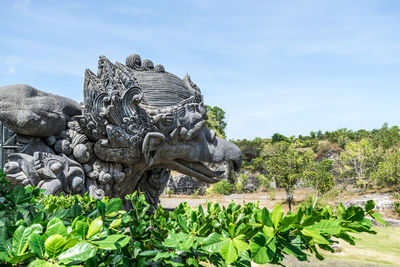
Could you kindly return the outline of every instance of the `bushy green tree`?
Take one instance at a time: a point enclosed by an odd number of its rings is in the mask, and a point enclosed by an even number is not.
[[[274,143],[285,141],[283,142],[290,142],[290,138],[287,137],[281,134],[277,133],[275,133],[272,137],[272,138],[271,142]]]
[[[379,163],[377,170],[371,175],[371,179],[377,182],[381,186],[396,186],[396,187],[400,186],[400,152],[397,148],[397,150],[391,152],[385,155],[383,161]]]
[[[252,140],[243,139],[239,140],[230,140],[239,147],[241,151],[243,156],[243,160],[246,162],[250,162],[251,160],[255,158],[260,157],[260,153],[263,149],[266,144],[267,144],[267,140],[257,137]]]
[[[384,123],[382,127],[378,130],[375,130],[371,131],[372,138],[375,145],[376,146],[380,146],[384,148],[385,149],[387,149],[395,145],[400,143],[400,128],[397,126],[393,126],[389,128],[387,123]]]
[[[306,184],[310,186],[313,192],[313,198],[314,200],[313,205],[314,208],[320,195],[324,194],[330,190],[334,185],[334,181],[333,177],[331,173],[333,161],[328,159],[324,159],[319,162],[315,162],[311,165],[309,170],[305,176],[305,180]]]
[[[268,159],[266,164],[267,176],[271,179],[275,180],[279,185],[285,189],[287,197],[289,208],[291,211],[291,202],[293,197],[293,193],[296,185],[306,172],[313,162],[314,156],[313,152],[307,151],[301,152],[297,150],[291,145],[285,142],[281,142],[277,144],[277,150],[271,154]]]
[[[211,129],[215,131],[219,137],[226,138],[225,131],[227,124],[225,116],[225,111],[220,108],[216,106],[212,107],[210,106],[206,106],[207,113],[208,119],[206,122],[206,126]]]
[[[382,153],[379,149],[374,149],[372,142],[368,139],[363,139],[359,142],[349,142],[345,147],[345,151],[340,154],[341,172],[353,172],[358,181],[358,184],[365,190],[367,183],[371,173],[375,170],[380,160]]]

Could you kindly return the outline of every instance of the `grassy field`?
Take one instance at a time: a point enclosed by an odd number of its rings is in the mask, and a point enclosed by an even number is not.
[[[322,266],[361,267],[397,266],[400,266],[400,227],[375,227],[374,230],[378,233],[375,235],[364,233],[354,235],[357,239],[355,247],[345,242],[340,242],[334,254],[327,252],[322,254],[326,257],[324,261],[319,261],[314,257],[310,257],[310,262],[299,262],[293,257],[288,257],[282,264],[288,267],[303,266]],[[273,265],[259,265],[255,264],[252,266],[275,266]]]
[[[327,255],[329,257],[344,259],[356,260],[365,262],[378,263],[386,265],[387,264],[398,266],[400,266],[400,227],[375,227],[374,230],[378,233],[375,235],[365,233],[362,233],[355,235],[357,238],[356,245],[352,246],[344,242],[339,243],[341,252],[333,254]]]

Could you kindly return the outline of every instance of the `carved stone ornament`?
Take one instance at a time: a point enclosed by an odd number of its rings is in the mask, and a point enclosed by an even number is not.
[[[174,170],[207,183],[217,182],[222,173],[206,167],[203,163],[222,163],[229,161],[237,171],[241,163],[241,152],[235,145],[223,139],[218,138],[213,131],[205,127],[206,111],[199,87],[193,83],[187,74],[183,79],[165,71],[163,65],[155,65],[149,60],[141,60],[139,55],[134,54],[127,57],[126,64],[112,63],[104,56],[100,56],[97,75],[87,69],[85,73],[84,90],[84,100],[82,106],[68,98],[45,93],[26,85],[12,85],[0,87],[0,121],[25,140],[18,153],[11,154],[4,168],[8,180],[15,184],[32,185],[45,189],[48,194],[83,194],[88,191],[91,196],[100,200],[105,196],[122,198],[136,190],[144,193],[149,203],[156,206],[169,178],[169,170]]]

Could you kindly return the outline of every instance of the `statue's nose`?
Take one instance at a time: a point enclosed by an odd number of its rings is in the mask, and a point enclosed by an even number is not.
[[[241,166],[242,158],[242,154],[239,148],[234,144],[224,139],[215,136],[215,133],[211,130],[207,128],[203,128],[203,136],[204,136],[199,158],[200,161],[210,162],[217,163],[225,161],[232,161],[235,171],[239,170]]]

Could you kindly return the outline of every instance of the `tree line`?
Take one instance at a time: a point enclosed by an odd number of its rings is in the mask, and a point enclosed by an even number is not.
[[[287,136],[277,133],[270,138],[263,138],[257,137],[251,140],[246,139],[230,140],[241,149],[243,156],[243,167],[240,173],[235,176],[235,184],[231,190],[239,193],[245,191],[243,186],[247,181],[250,175],[256,176],[260,187],[268,187],[271,181],[276,183],[280,187],[286,190],[289,207],[296,187],[303,186],[311,188],[313,192],[314,206],[320,195],[330,190],[339,178],[350,179],[364,192],[367,188],[392,187],[398,190],[400,183],[400,128],[396,126],[390,126],[385,122],[381,128],[369,130],[362,129],[355,131],[344,128],[333,131],[311,131],[309,135]],[[208,114],[215,131],[225,134],[226,123],[223,110],[217,107],[208,107]],[[220,116],[213,115],[217,110]]]

